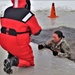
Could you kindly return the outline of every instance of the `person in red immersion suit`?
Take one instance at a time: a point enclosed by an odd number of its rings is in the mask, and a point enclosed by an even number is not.
[[[24,7],[30,10],[31,9],[31,3],[30,0],[23,0],[24,3],[22,3],[22,0],[18,0],[18,6],[19,8]],[[15,3],[17,4],[17,2],[15,2],[15,0],[11,0],[13,4],[13,8],[14,6],[16,7],[17,5],[15,6]],[[16,0],[17,1],[17,0]]]
[[[25,9],[26,3],[26,1],[24,0],[12,0],[13,6],[6,9],[4,15],[1,19],[1,26],[2,24],[1,31],[1,45],[8,53],[8,58],[4,60],[4,71],[9,74],[13,73],[12,72],[11,66],[12,68],[12,66],[25,67],[34,66],[34,58],[32,49],[30,45],[29,46],[30,40],[30,36],[33,35],[37,35],[41,32],[41,28],[38,23],[36,19],[34,14],[26,8]]]

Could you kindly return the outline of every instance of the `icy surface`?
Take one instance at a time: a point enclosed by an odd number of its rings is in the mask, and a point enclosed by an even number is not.
[[[61,58],[63,59],[56,57],[53,56],[51,51],[47,49],[42,49],[44,50],[39,51],[36,44],[31,43],[32,48],[33,48],[35,59],[35,65],[34,67],[24,68],[15,68],[14,66],[13,70],[14,68],[14,73],[11,75],[75,75],[75,64],[74,62],[69,60],[65,58]],[[56,10],[56,15],[60,17],[56,18],[57,19],[51,19],[47,17],[50,15],[50,11],[49,7],[50,8],[48,5],[48,9],[44,8],[47,10],[42,10],[42,11],[40,10],[32,12],[36,15],[36,16],[40,25],[43,29],[48,29],[57,27],[61,26],[65,26],[75,28],[75,10],[72,10],[67,11],[68,9],[66,7],[66,3],[64,3],[60,2],[65,6],[63,8],[59,7],[58,9],[60,10]],[[0,75],[6,75],[8,74],[4,73],[3,68],[3,61],[7,56],[7,52],[5,51],[0,47]],[[1,14],[0,12],[1,16],[2,16],[5,9],[6,8],[10,5],[12,4],[7,5],[9,4],[7,4],[1,5],[1,1],[0,3],[0,7],[1,11],[0,9]],[[70,4],[67,5],[70,5],[71,4],[73,8],[74,9],[75,7],[75,5],[74,7],[75,3],[71,2],[73,3],[72,5],[70,1]],[[74,41],[70,41],[72,42],[70,43],[75,43],[75,39]],[[75,44],[73,44],[74,47]],[[37,4],[36,7],[38,6]],[[34,5],[35,7],[35,4]],[[50,5],[51,7],[51,4]],[[74,49],[75,51],[75,48]]]
[[[62,58],[55,57],[53,56],[50,50],[46,49],[44,49],[40,51],[37,49],[37,45],[32,43],[31,44],[32,48],[33,48],[35,59],[35,66],[34,67],[24,68],[15,68],[14,66],[13,70],[14,68],[14,73],[11,75],[75,75],[75,63],[71,61],[67,60],[69,59],[64,58],[60,59]],[[5,51],[2,50],[2,48],[0,48],[0,75],[6,75],[8,74],[4,73],[3,69],[2,71],[3,67],[3,61],[6,57],[6,55],[7,55]]]

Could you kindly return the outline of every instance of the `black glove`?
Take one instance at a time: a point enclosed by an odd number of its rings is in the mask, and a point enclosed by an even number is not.
[[[56,51],[52,51],[54,56],[57,56],[58,54],[58,52]]]
[[[44,46],[42,45],[38,45],[38,49],[40,50],[44,48]]]

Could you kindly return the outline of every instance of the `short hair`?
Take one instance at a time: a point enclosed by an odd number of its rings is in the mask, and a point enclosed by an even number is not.
[[[59,38],[65,38],[65,37],[61,31],[59,30],[55,31],[54,33],[58,35]]]

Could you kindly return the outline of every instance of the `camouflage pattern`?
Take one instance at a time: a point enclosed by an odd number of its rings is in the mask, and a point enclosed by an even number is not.
[[[53,40],[49,41],[46,41],[48,42],[41,44],[46,48],[48,48],[53,51],[53,50],[57,50],[58,52],[58,56],[61,57],[70,57],[71,55],[71,53],[70,48],[68,44],[64,38],[63,37],[57,45]]]

